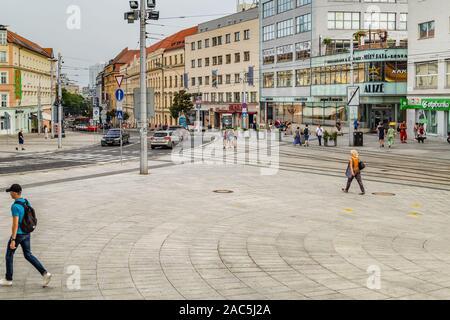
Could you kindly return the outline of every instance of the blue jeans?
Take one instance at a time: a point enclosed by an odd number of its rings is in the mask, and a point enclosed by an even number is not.
[[[11,281],[13,280],[13,262],[14,254],[19,245],[22,247],[23,252],[25,259],[29,262],[38,270],[41,275],[44,275],[47,271],[42,265],[37,258],[32,255],[31,250],[31,244],[30,233],[25,235],[16,235],[16,249],[11,251],[10,247],[11,239],[8,243],[6,254],[6,277],[5,275],[6,280]]]

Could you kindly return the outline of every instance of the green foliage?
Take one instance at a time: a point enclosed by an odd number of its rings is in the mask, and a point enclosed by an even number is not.
[[[176,93],[175,92],[174,99],[172,105],[169,109],[171,115],[174,119],[178,119],[181,113],[187,114],[188,112],[192,110],[194,105],[192,101],[192,94],[187,93],[185,90],[182,90]]]
[[[69,92],[65,89],[62,89],[62,101],[64,109],[65,115],[69,114],[73,116],[79,116],[90,117],[92,114],[92,103],[79,94],[73,94]]]
[[[123,120],[126,121],[130,118],[130,116],[128,112],[124,112],[123,116]]]

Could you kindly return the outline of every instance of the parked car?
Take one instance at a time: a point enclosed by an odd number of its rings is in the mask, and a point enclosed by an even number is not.
[[[180,140],[183,141],[188,139],[190,135],[189,131],[182,126],[170,126],[168,129],[168,131],[172,131],[177,132],[180,137]]]
[[[86,124],[79,124],[75,126],[75,130],[80,131],[87,131],[88,127]]]
[[[98,130],[98,126],[94,125],[89,125],[86,130],[88,132],[97,132]]]
[[[110,146],[119,145],[120,147],[120,129],[110,129],[104,137],[102,138],[101,143],[102,146]],[[130,142],[130,137],[129,133],[123,130],[122,131],[122,144],[129,144]]]
[[[172,131],[166,130],[164,131],[159,131],[155,132],[153,136],[150,139],[150,141],[151,149],[155,149],[157,147],[166,147],[171,149],[177,144],[181,142],[181,138],[178,132],[176,131]]]

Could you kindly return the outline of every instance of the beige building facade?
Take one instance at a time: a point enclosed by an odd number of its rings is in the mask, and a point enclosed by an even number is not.
[[[38,122],[42,128],[46,125],[50,128],[52,91],[51,85],[52,74],[55,70],[55,62],[53,58],[53,49],[47,48],[43,48],[19,35],[4,28],[0,28],[0,134],[14,134],[21,130],[25,133],[34,132],[38,132]],[[40,110],[40,118],[37,112]]]
[[[186,38],[186,72],[188,80],[187,87],[190,93],[201,98],[195,99],[199,110],[202,127],[220,128],[227,127],[239,127],[248,128],[254,123],[259,123],[259,81],[256,77],[259,71],[259,21],[258,8],[251,8],[231,15],[198,25],[198,33]],[[194,122],[196,117],[195,111],[188,118],[189,123]]]

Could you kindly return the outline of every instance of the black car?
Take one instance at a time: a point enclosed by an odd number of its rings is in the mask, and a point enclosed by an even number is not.
[[[101,143],[102,146],[109,146],[120,145],[120,129],[110,129],[104,137],[102,138]],[[122,143],[123,145],[131,143],[130,142],[130,135],[126,131],[122,130]]]

